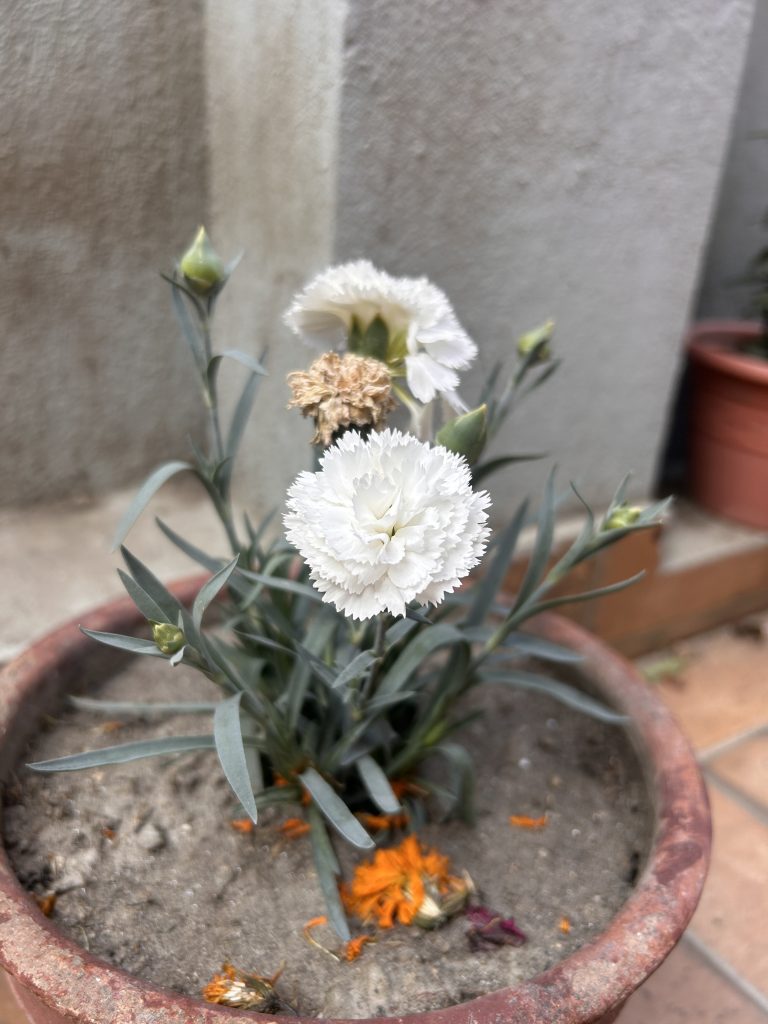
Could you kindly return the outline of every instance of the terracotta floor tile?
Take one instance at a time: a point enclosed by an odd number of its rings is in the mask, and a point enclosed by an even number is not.
[[[768,809],[768,732],[744,741],[734,748],[719,756],[708,764],[708,768],[735,787]]]
[[[763,723],[768,723],[768,644],[735,635],[724,630],[702,635],[680,644],[676,649],[686,660],[677,680],[657,683],[659,693],[679,720],[690,741],[697,750],[705,749]],[[660,659],[661,654],[643,659],[643,665]]]
[[[718,790],[716,786],[710,786],[714,828],[712,865],[700,904],[691,924],[690,930],[758,989],[768,995],[768,942],[766,938],[766,923],[768,919],[768,827]]]
[[[618,1024],[731,1024],[766,1024],[768,1017],[764,1014],[723,978],[693,949],[683,942],[673,952],[658,971],[633,995],[620,1015]]]
[[[0,968],[0,1024],[26,1024],[26,1017],[19,1008],[8,986],[5,973]]]

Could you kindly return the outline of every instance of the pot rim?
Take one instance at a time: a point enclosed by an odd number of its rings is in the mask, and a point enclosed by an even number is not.
[[[614,706],[631,717],[630,736],[643,763],[656,814],[655,834],[646,865],[631,896],[600,935],[551,968],[526,981],[447,1008],[396,1017],[372,1018],[381,1024],[466,1024],[497,1024],[501,1020],[541,1024],[594,1021],[618,1007],[665,958],[682,935],[699,899],[708,867],[711,838],[708,799],[697,763],[674,718],[634,668],[622,657],[575,623],[547,612],[529,623],[532,631],[580,651],[590,677]],[[158,1024],[216,1024],[245,1018],[277,1024],[269,1015],[215,1006],[150,984],[90,954],[60,933],[36,906],[15,876],[3,847],[0,851],[0,963],[27,990],[63,1017],[93,1024],[109,1019],[126,1024],[142,1024],[150,1018]],[[49,633],[0,671],[0,743],[13,733],[15,721],[27,700],[56,678],[57,666],[73,663],[93,652],[93,642],[78,631],[81,623],[95,630],[126,631],[143,620],[129,599],[122,598],[103,605]],[[172,589],[185,604],[200,589],[200,576],[179,582]],[[281,1024],[308,1024],[313,1018],[280,1016]]]
[[[692,327],[687,338],[686,347],[693,363],[761,386],[768,386],[768,361],[740,352],[740,346],[761,336],[761,325],[755,321],[723,320],[700,321]]]

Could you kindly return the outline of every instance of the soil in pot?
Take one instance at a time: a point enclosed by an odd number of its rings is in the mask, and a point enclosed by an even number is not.
[[[477,765],[476,824],[473,829],[456,822],[429,825],[419,832],[423,841],[450,856],[455,873],[467,868],[488,907],[514,917],[529,939],[524,946],[471,951],[462,915],[434,933],[401,927],[379,932],[354,963],[339,962],[305,942],[303,924],[324,911],[307,839],[285,840],[278,826],[293,810],[269,810],[254,834],[240,834],[229,824],[239,813],[212,751],[69,774],[36,776],[21,767],[5,793],[4,832],[11,862],[31,894],[58,893],[52,919],[65,934],[98,956],[158,985],[195,996],[226,959],[246,970],[268,976],[286,964],[277,991],[298,1013],[352,1018],[439,1008],[517,983],[550,967],[598,934],[627,899],[652,835],[652,815],[640,767],[623,729],[595,721],[544,696],[495,687],[473,697],[488,712],[462,735]],[[82,710],[62,709],[38,736],[25,759],[37,760],[153,735],[206,732],[206,718],[188,716],[114,724]],[[219,694],[207,681],[183,669],[160,671],[152,659],[137,659],[105,681],[96,695],[115,700],[209,700]],[[544,816],[547,826],[532,831],[510,826],[509,815]],[[348,876],[355,859],[341,840],[336,844]],[[314,935],[332,948],[337,943],[327,928]]]

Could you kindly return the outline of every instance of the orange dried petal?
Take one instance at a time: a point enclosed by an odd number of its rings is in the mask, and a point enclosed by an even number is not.
[[[231,821],[230,824],[233,829],[243,834],[249,834],[253,832],[255,828],[254,822],[249,818],[239,818]]]
[[[548,823],[548,816],[546,813],[541,816],[536,818],[525,815],[511,815],[508,822],[513,826],[530,830],[538,830],[544,828]]]

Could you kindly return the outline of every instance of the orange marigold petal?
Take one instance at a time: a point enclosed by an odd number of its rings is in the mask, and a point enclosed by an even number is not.
[[[253,821],[249,818],[239,818],[231,821],[230,824],[233,829],[243,834],[249,834],[253,832],[255,827]]]
[[[513,815],[509,817],[509,823],[514,826],[525,829],[534,830],[543,829],[548,823],[548,815],[546,814],[536,818],[525,815]]]

